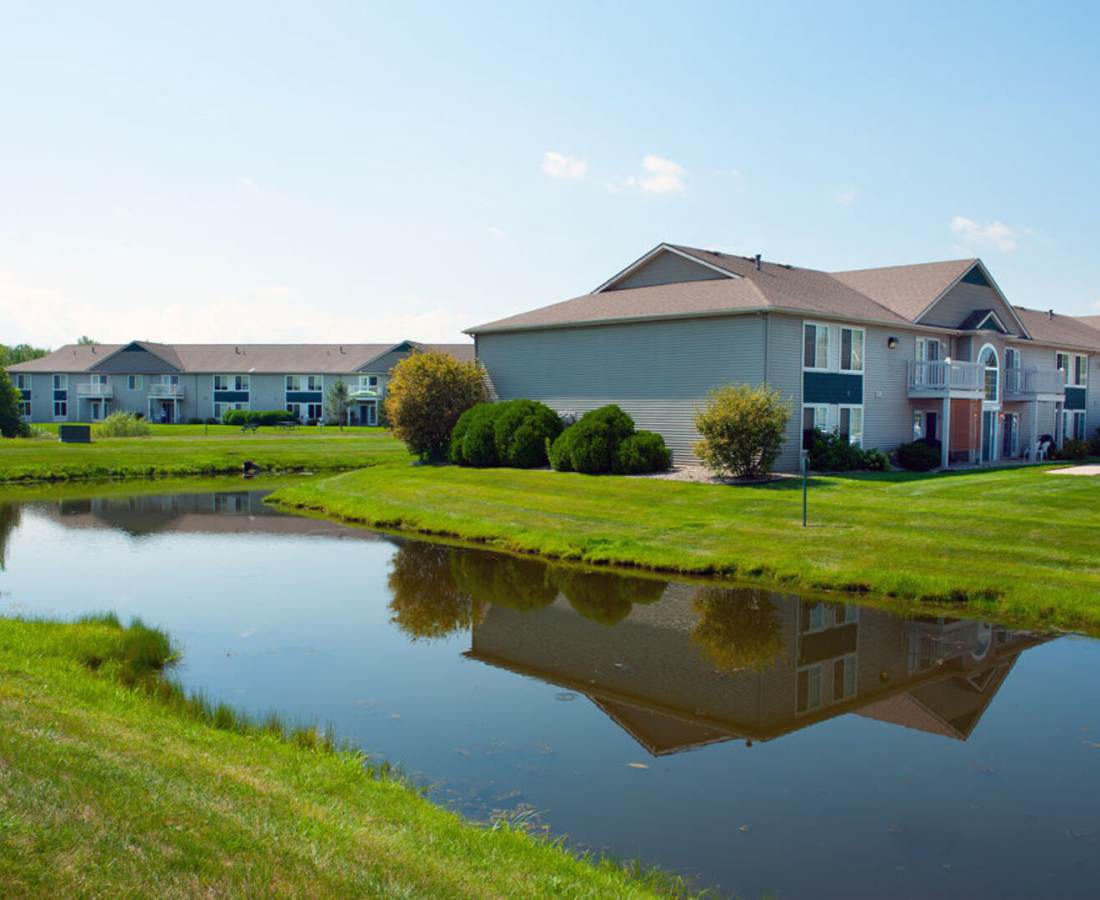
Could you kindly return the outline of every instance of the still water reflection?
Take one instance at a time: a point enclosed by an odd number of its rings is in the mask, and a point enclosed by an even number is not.
[[[526,812],[576,844],[644,858],[729,893],[803,896],[1092,895],[1098,873],[1100,781],[1099,651],[1095,643],[948,619],[904,620],[877,610],[777,594],[627,577],[406,540],[277,513],[263,504],[261,491],[0,504],[0,580],[5,608],[64,616],[107,607],[164,626],[185,645],[184,683],[258,713],[274,708],[292,718],[329,723],[344,737],[407,768],[442,801],[477,819]]]

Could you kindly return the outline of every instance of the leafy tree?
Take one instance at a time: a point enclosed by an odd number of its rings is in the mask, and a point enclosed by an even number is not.
[[[397,364],[392,371],[384,404],[387,417],[394,435],[403,441],[412,453],[425,460],[442,460],[446,455],[452,431],[461,415],[475,405],[489,399],[482,370],[476,362],[460,362],[448,354],[438,351],[414,352]]]
[[[13,503],[0,503],[0,571],[4,571],[7,546],[11,536],[21,523],[20,505]]]
[[[556,599],[558,591],[549,576],[549,567],[539,560],[495,555],[483,551],[453,550],[452,568],[456,584],[477,603],[503,606],[521,612],[532,612],[548,606]]]
[[[15,387],[9,375],[4,370],[0,369],[0,435],[7,438],[26,436],[29,432],[29,428],[20,415],[21,394]]]
[[[9,346],[0,344],[0,369],[6,367],[46,356],[50,350],[34,347],[25,343]]]
[[[346,423],[349,404],[349,392],[346,384],[342,379],[338,378],[330,387],[328,394],[328,404],[330,417],[338,424],[342,426]]]
[[[81,335],[77,340],[77,345],[89,345],[99,343],[87,335]]]
[[[602,624],[612,625],[627,617],[635,604],[647,604],[655,602],[662,597],[668,586],[667,582],[604,572],[589,572],[562,567],[551,570],[551,580],[576,611],[586,618]]]
[[[769,386],[730,385],[711,392],[704,408],[695,411],[695,425],[703,439],[695,445],[695,451],[707,469],[721,475],[732,475],[739,478],[760,478],[769,472],[781,449],[790,415],[789,403],[779,391]]]
[[[729,672],[744,670],[762,671],[773,666],[784,650],[781,627],[770,595],[766,591],[729,589],[708,587],[699,589],[693,599],[693,607],[699,616],[690,638],[701,647],[709,662],[718,670]]]

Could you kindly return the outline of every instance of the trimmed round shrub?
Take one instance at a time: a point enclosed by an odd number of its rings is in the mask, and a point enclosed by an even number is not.
[[[927,471],[939,467],[941,463],[941,442],[933,439],[922,439],[899,445],[896,450],[898,465],[903,468],[915,471]]]
[[[488,402],[477,404],[466,411],[459,417],[451,436],[449,456],[452,461],[464,466],[490,467],[498,464],[494,432],[494,426],[498,413],[498,405]]]
[[[704,407],[696,410],[694,422],[703,439],[694,447],[705,468],[718,475],[731,475],[737,478],[756,479],[766,476],[777,459],[786,436],[786,429],[790,414],[790,400],[769,385],[741,385],[728,385],[710,392]]]
[[[616,405],[612,404],[586,413],[577,423],[561,432],[550,448],[550,464],[559,471],[574,471],[590,474],[608,473],[615,469],[617,451],[620,443],[634,433],[634,423],[631,417]]]
[[[671,462],[671,455],[661,435],[645,430],[639,431],[623,440],[617,449],[615,471],[620,474],[639,474],[667,470]]]
[[[547,465],[547,441],[552,442],[562,433],[563,425],[557,414],[546,405],[535,401],[520,399],[497,404],[497,411],[494,424],[494,440],[500,465],[518,468],[533,468]]]

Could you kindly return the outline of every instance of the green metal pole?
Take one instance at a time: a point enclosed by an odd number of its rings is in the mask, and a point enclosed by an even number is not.
[[[801,459],[802,481],[802,527],[807,527],[808,509],[808,484],[809,458],[807,453],[803,452]]]

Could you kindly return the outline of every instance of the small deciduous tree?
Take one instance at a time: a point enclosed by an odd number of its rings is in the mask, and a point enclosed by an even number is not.
[[[462,362],[441,351],[415,352],[397,364],[392,371],[384,403],[386,415],[393,433],[404,442],[411,452],[425,460],[440,460],[446,456],[452,431],[460,416],[469,408],[489,398],[481,367],[475,362]]]
[[[695,445],[695,451],[706,468],[718,474],[744,478],[760,478],[769,472],[781,449],[790,415],[789,403],[779,391],[769,386],[730,385],[711,392],[705,406],[695,412],[695,424],[703,439]]]
[[[743,670],[761,671],[774,666],[784,651],[782,630],[771,596],[766,591],[713,588],[700,588],[693,597],[693,607],[699,616],[690,638],[702,648],[708,660],[717,670],[729,672]]]
[[[30,432],[27,424],[22,420],[20,406],[22,398],[6,371],[0,369],[0,434],[4,437],[18,437],[25,436]]]
[[[338,377],[328,390],[328,406],[330,418],[337,424],[342,426],[346,423],[349,404],[349,392],[346,383]]]

